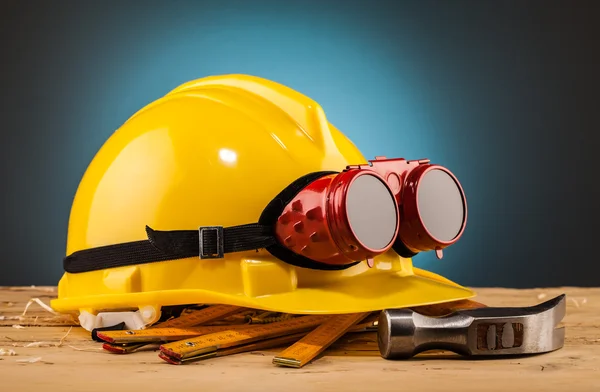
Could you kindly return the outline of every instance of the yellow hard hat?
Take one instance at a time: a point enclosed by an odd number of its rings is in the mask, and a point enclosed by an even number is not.
[[[309,97],[275,82],[248,75],[227,75],[202,78],[184,84],[138,111],[106,141],[85,172],[72,204],[63,274],[52,307],[59,312],[91,315],[132,310],[141,314],[142,326],[157,321],[163,307],[190,304],[226,304],[296,314],[364,312],[453,301],[472,297],[474,292],[436,274],[413,267],[411,257],[422,251],[436,251],[441,258],[442,249],[454,243],[462,234],[466,220],[466,202],[460,184],[448,170],[427,160],[388,159],[382,156],[368,162],[351,141],[328,121],[322,108]]]

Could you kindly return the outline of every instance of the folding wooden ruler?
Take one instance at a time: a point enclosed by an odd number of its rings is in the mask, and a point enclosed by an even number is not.
[[[217,331],[218,327],[210,327],[213,329],[206,329],[200,328],[192,332],[188,330],[183,331],[182,329],[212,322],[225,318],[245,310],[246,308],[236,306],[224,305],[215,305],[200,309],[192,309],[186,313],[182,313],[179,317],[164,321],[144,330],[132,330],[100,331],[96,332],[97,338],[105,342],[102,347],[109,352],[124,354],[133,352],[152,343],[158,343],[169,340],[162,340],[166,329],[173,330],[169,333],[166,333],[165,337],[173,336],[180,334],[182,339],[188,336],[195,336],[206,333]]]
[[[301,367],[308,363],[347,332],[364,330],[373,324],[373,318],[362,324],[357,324],[371,314],[365,313],[342,315],[323,315],[301,316],[290,320],[286,320],[264,325],[253,326],[219,331],[193,338],[162,345],[160,349],[159,357],[171,364],[181,364],[187,362],[261,349],[271,348],[290,343],[295,343],[274,360],[276,364],[286,366]]]

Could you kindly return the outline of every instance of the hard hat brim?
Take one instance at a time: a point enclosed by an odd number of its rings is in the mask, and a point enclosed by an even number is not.
[[[277,294],[249,296],[242,293],[236,294],[217,292],[199,289],[165,290],[92,295],[71,296],[55,299],[50,303],[54,310],[64,313],[77,313],[82,310],[92,311],[103,309],[128,309],[151,305],[158,307],[186,304],[226,304],[271,311],[298,314],[335,314],[376,311],[391,308],[401,308],[441,303],[471,298],[476,295],[473,290],[459,285],[437,274],[413,267],[411,275],[384,273],[361,275],[324,285],[318,288],[298,288],[294,290]]]

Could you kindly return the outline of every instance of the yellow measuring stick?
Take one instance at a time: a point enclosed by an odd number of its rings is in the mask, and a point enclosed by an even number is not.
[[[157,343],[175,341],[221,331],[242,329],[255,328],[260,325],[253,325],[242,324],[238,325],[203,326],[186,328],[151,328],[144,330],[133,330],[107,331],[98,333],[98,338],[106,342],[113,344],[138,343]]]
[[[245,308],[236,306],[226,305],[215,305],[197,310],[192,310],[188,313],[185,313],[178,317],[157,324],[149,328],[164,328],[169,327],[180,328],[191,327],[222,319],[244,310]]]
[[[300,333],[278,337],[232,347],[210,352],[206,354],[201,354],[191,358],[187,358],[180,360],[168,356],[162,352],[159,353],[159,357],[169,363],[179,365],[186,361],[195,360],[201,360],[231,355],[246,352],[277,347],[283,345],[292,343],[303,337],[307,333],[306,331]]]
[[[129,344],[116,344],[104,343],[102,347],[103,349],[112,353],[121,354],[127,354],[136,351],[140,348],[144,347],[148,345],[147,343]]]
[[[229,328],[229,330],[212,333],[171,343],[164,344],[160,346],[161,353],[159,356],[163,359],[168,358],[172,358],[171,363],[179,363],[222,349],[241,345],[271,338],[294,334],[313,329],[328,319],[328,316],[322,315],[308,315],[264,325],[260,324],[253,326],[247,326],[246,328],[236,329]]]
[[[277,365],[299,368],[305,365],[311,361],[348,331],[356,324],[371,314],[370,313],[360,313],[337,315],[332,317],[321,325],[275,357],[272,362]]]

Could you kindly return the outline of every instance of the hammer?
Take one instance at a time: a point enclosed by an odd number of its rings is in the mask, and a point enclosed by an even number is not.
[[[528,307],[488,307],[473,301],[467,300],[457,304],[433,305],[409,309],[387,309],[380,313],[377,329],[378,335],[378,345],[381,356],[386,359],[406,359],[428,350],[444,350],[467,356],[499,356],[533,354],[548,352],[561,348],[564,344],[565,333],[564,327],[556,328],[565,315],[566,309],[565,293],[540,304]]]

